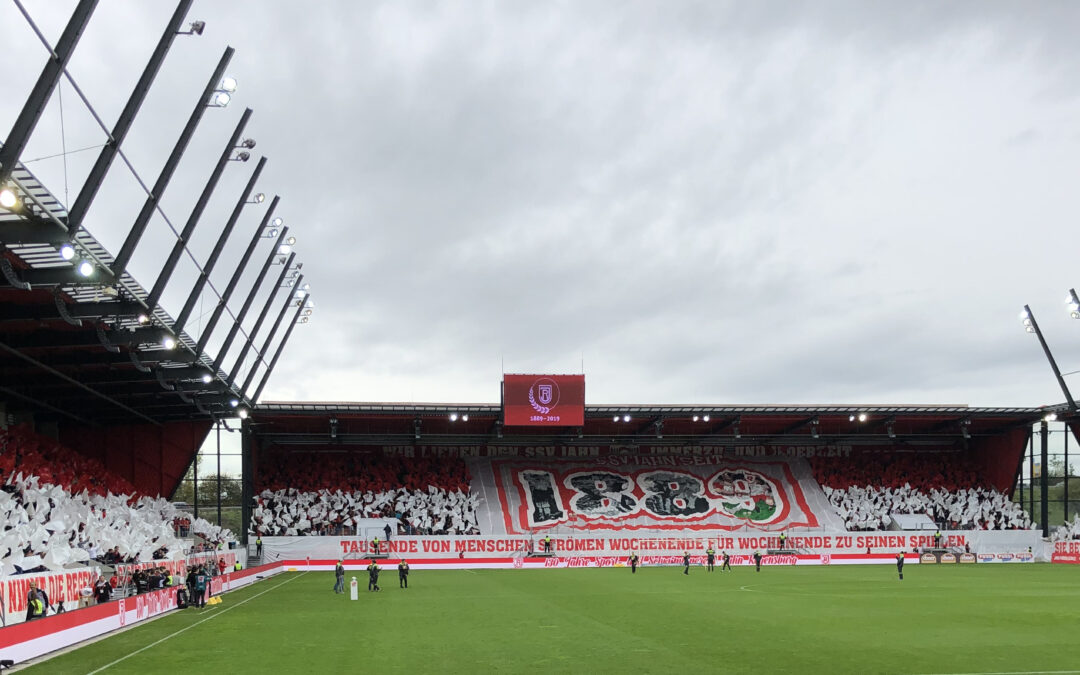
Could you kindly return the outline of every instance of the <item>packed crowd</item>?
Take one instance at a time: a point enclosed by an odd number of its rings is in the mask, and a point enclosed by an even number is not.
[[[293,454],[268,457],[258,482],[261,491],[255,500],[251,526],[252,533],[285,536],[353,533],[360,518],[395,518],[400,522],[396,532],[403,534],[479,534],[476,519],[477,497],[469,492],[470,479],[467,466],[462,459],[425,459],[386,457],[371,454],[350,453],[346,454]]]
[[[1080,540],[1080,514],[1074,514],[1074,518],[1072,522],[1066,521],[1063,525],[1056,528],[1051,534],[1052,541],[1076,540]]]
[[[829,501],[849,530],[887,530],[892,520],[890,514],[926,515],[940,527],[948,529],[1026,529],[1032,525],[1021,506],[1012,502],[1007,495],[985,486],[974,466],[963,458],[952,456],[946,459],[935,453],[913,453],[909,454],[867,455],[843,458],[813,458],[811,464],[814,474]]]
[[[907,485],[898,488],[869,486],[863,487],[852,486],[845,489],[834,489],[823,485],[822,488],[830,502],[849,530],[883,530],[888,528],[892,520],[889,514],[925,514],[939,526],[946,529],[984,529],[991,530],[1024,529],[1031,527],[1031,522],[1020,505],[1013,502],[1007,496],[992,489],[968,488],[957,490],[931,489],[928,493]]]
[[[251,533],[274,536],[354,534],[361,518],[394,518],[398,520],[397,534],[479,534],[476,517],[477,499],[475,495],[432,486],[425,490],[412,490],[405,488],[375,492],[346,491],[321,489],[313,492],[302,492],[292,488],[273,491],[265,490],[257,496],[252,518]]]
[[[13,433],[0,430],[0,528],[0,574],[6,574],[58,570],[70,565],[96,560],[111,564],[181,558],[186,553],[184,544],[176,535],[173,525],[176,518],[188,518],[166,499],[140,496],[123,480],[109,474],[100,463],[84,458],[23,430]],[[234,539],[231,533],[202,519],[193,519],[190,530],[208,541],[219,543]],[[65,466],[29,461],[28,457],[40,457],[44,462],[61,461]],[[110,488],[126,485],[125,491],[117,494]],[[80,475],[70,476],[72,466],[79,467]],[[91,480],[83,476],[84,472],[95,477]],[[66,483],[51,482],[66,479]]]

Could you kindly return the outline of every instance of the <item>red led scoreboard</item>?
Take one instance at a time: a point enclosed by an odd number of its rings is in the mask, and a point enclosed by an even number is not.
[[[506,374],[503,379],[503,421],[506,426],[580,426],[584,424],[585,386],[584,375],[514,375]]]

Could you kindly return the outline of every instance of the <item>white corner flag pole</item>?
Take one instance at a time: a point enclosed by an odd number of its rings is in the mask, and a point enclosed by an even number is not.
[[[351,600],[358,600],[358,586],[357,577],[353,576],[350,583],[351,591]]]

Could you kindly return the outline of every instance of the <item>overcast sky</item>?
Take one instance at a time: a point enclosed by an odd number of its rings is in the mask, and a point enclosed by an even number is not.
[[[1042,405],[1063,399],[1036,341],[1019,324],[1018,311],[1030,303],[1065,371],[1080,369],[1080,325],[1063,310],[1066,291],[1080,283],[1076,242],[1080,169],[1080,3],[715,2],[215,2],[197,0],[188,18],[207,21],[204,36],[179,38],[124,148],[147,183],[152,183],[226,45],[238,50],[228,71],[240,84],[231,106],[209,112],[162,204],[178,230],[245,106],[255,110],[248,132],[269,160],[258,190],[283,197],[278,212],[291,227],[317,306],[313,321],[296,329],[262,400],[498,402],[500,372],[579,372],[585,367],[588,403],[969,403],[977,405]],[[112,126],[173,9],[173,3],[102,0],[69,68],[107,124]],[[0,132],[5,135],[45,61],[44,50],[12,1],[0,2],[0,50],[7,84],[0,102]],[[103,137],[68,84],[53,99],[23,160],[99,145]],[[118,162],[88,218],[86,227],[115,253],[143,202],[135,181]],[[190,247],[205,260],[255,161],[230,165]],[[97,152],[89,150],[59,158],[28,163],[54,192],[72,202]],[[156,218],[130,269],[145,287],[151,286],[171,243],[165,221]],[[248,207],[212,281],[221,290],[266,205]],[[48,39],[57,40],[75,2],[24,0]],[[164,307],[176,316],[196,273],[187,260],[174,276]],[[248,274],[232,306],[247,294]]]

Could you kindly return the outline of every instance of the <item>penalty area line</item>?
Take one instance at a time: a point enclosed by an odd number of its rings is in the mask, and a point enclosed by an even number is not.
[[[194,623],[176,631],[158,640],[113,661],[99,668],[89,672],[87,675],[95,675],[136,655],[168,640],[186,631],[210,620],[218,617],[230,610],[240,606],[251,600],[270,592],[307,574],[309,572],[304,572],[299,575],[258,593]]]

